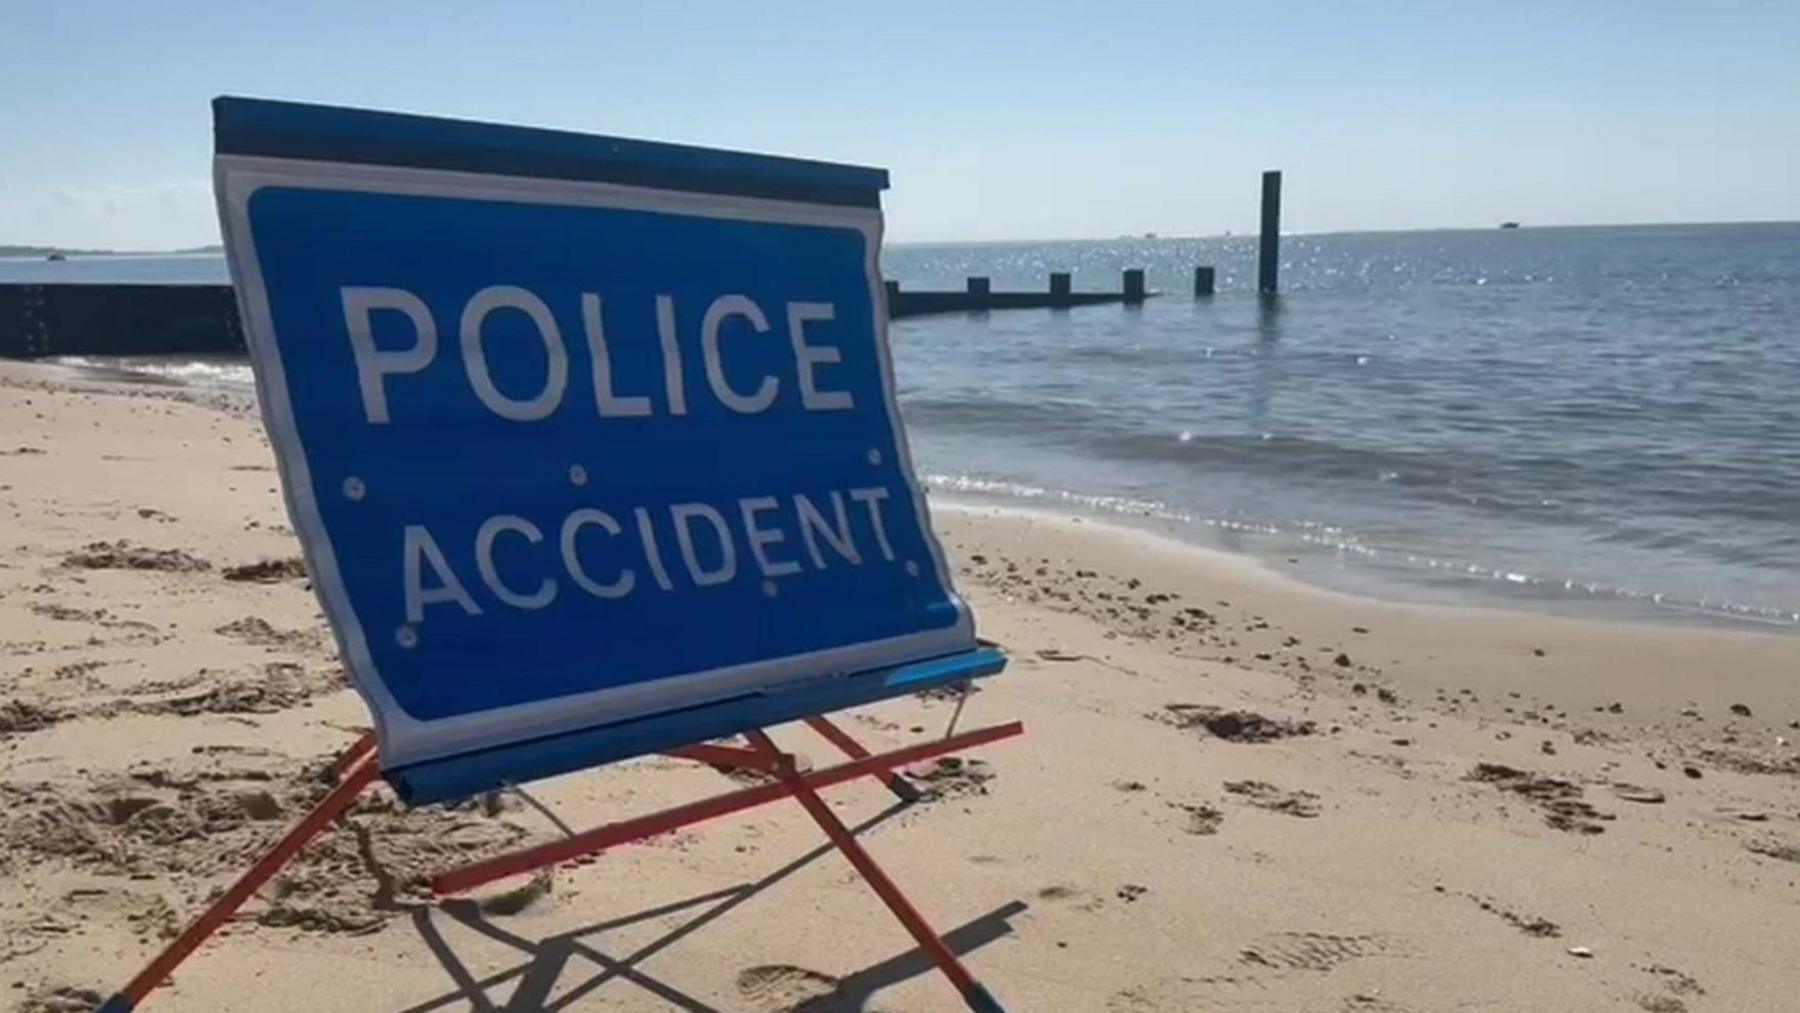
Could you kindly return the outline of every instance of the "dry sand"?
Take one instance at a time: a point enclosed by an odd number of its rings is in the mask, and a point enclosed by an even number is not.
[[[1022,717],[1029,735],[917,775],[932,797],[904,808],[867,781],[832,791],[830,800],[1014,1011],[1337,1010],[1800,1010],[1800,637],[1557,620],[1502,612],[1388,604],[1319,591],[1239,560],[1089,521],[939,505],[937,520],[986,635],[1011,649],[1014,667],[969,699],[963,725]],[[177,389],[113,384],[37,366],[0,365],[0,1009],[77,1010],[118,985],[322,788],[318,770],[367,720],[342,678],[287,529],[261,430],[245,404]],[[145,1005],[160,1010],[955,1010],[955,998],[792,802],[665,837],[462,901],[433,904],[416,875],[559,831],[520,800],[406,811],[376,791]],[[715,770],[649,758],[531,787],[568,824],[586,826],[733,786]],[[872,745],[896,746],[941,735],[955,704],[942,698],[896,700],[855,713],[850,725]],[[822,741],[787,728],[777,738],[819,762],[834,755]]]

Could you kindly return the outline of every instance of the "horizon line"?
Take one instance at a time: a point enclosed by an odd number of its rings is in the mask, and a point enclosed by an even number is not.
[[[1702,221],[1628,221],[1531,224],[1523,222],[1482,226],[1470,225],[1429,226],[1405,228],[1358,228],[1279,232],[1282,238],[1298,237],[1500,231],[1504,224],[1513,224],[1522,231],[1621,228],[1665,228],[1711,226],[1800,225],[1800,219],[1772,219],[1749,218]],[[1052,243],[1093,243],[1127,241],[1147,241],[1251,239],[1260,235],[1256,230],[1207,234],[1156,232],[1107,236],[1057,236],[977,239],[914,239],[886,241],[883,245],[897,247],[1030,245]],[[165,248],[116,249],[29,243],[0,243],[0,248],[30,252],[11,256],[55,253],[85,256],[140,256],[214,253],[223,251],[221,243]]]

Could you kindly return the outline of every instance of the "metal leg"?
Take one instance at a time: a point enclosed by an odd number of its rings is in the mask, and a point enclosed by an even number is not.
[[[484,860],[438,874],[429,881],[432,891],[440,895],[461,893],[493,881],[584,856],[788,797],[794,791],[784,780],[740,790],[588,830],[563,840],[549,842]],[[812,789],[821,789],[867,776],[877,768],[897,766],[1023,734],[1022,722],[1011,723],[972,730],[949,739],[928,742],[798,776]]]
[[[372,755],[348,770],[343,779],[181,934],[119,992],[113,995],[100,1007],[98,1013],[127,1013],[135,1008],[244,904],[260,887],[282,869],[324,827],[343,813],[378,774],[378,764]]]
[[[972,975],[890,878],[835,815],[813,788],[794,768],[791,757],[780,752],[762,730],[752,730],[746,733],[752,743],[777,762],[778,774],[791,792],[860,874],[959,992],[970,1009],[976,1013],[1005,1013],[997,1001]]]
[[[806,724],[853,760],[866,759],[871,755],[867,749],[825,716],[817,715],[805,719]],[[890,768],[878,768],[871,773],[880,779],[896,797],[905,802],[917,802],[923,793]]]
[[[696,744],[664,751],[663,755],[695,761],[722,768],[738,768],[772,773],[765,758],[754,751],[740,747],[709,744]]]
[[[912,762],[1022,734],[1020,722],[992,726],[874,756],[822,716],[808,722],[853,759],[830,769],[800,773],[792,756],[779,752],[760,729],[747,733],[754,748],[709,756],[747,766],[767,766],[780,780],[600,828],[440,874],[430,884],[438,894],[461,892],[491,881],[790,796],[798,800],[960,992],[968,1007],[977,1013],[1005,1013],[990,993],[973,977],[819,797],[818,790],[869,775],[897,780],[892,769]],[[106,1000],[96,1013],[130,1013],[329,823],[340,817],[380,772],[374,734],[366,733],[332,764],[340,780],[314,807],[122,989]]]
[[[339,780],[361,760],[377,747],[377,737],[373,729],[365,732],[332,762],[332,772]]]

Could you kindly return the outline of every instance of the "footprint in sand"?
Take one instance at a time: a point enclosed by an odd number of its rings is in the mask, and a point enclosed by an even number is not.
[[[181,914],[162,894],[141,892],[122,887],[93,885],[67,890],[60,899],[56,910],[79,923],[93,921],[114,925],[125,923],[140,943],[148,944],[173,939],[184,925]]]
[[[67,986],[54,986],[44,988],[30,995],[19,1008],[19,1013],[87,1013],[95,1008],[105,998],[95,990]]]
[[[277,629],[260,617],[252,614],[218,627],[214,630],[219,635],[241,641],[250,645],[271,648],[291,647],[318,647],[319,641],[317,632],[309,630],[298,630],[292,631]]]
[[[1174,1010],[1213,1009],[1241,1000],[1245,991],[1261,992],[1261,985],[1254,976],[1214,975],[1191,977],[1170,977],[1139,983],[1114,993],[1108,997],[1105,1008],[1108,1013],[1163,1013]]]
[[[1389,940],[1377,935],[1348,936],[1307,932],[1303,933],[1282,933],[1266,937],[1253,946],[1240,952],[1239,962],[1249,965],[1277,969],[1327,972],[1350,961],[1383,953],[1390,949]]]
[[[1383,998],[1378,994],[1367,992],[1359,992],[1346,997],[1339,1008],[1347,1013],[1412,1013],[1412,1008]]]
[[[846,994],[844,982],[838,978],[792,965],[773,964],[750,967],[738,973],[737,985],[740,994],[758,1010],[768,1013],[886,1013],[882,1008],[867,1005],[864,991],[853,987]]]
[[[740,972],[737,979],[737,987],[740,994],[759,1009],[780,1013],[797,1009],[802,1004],[811,1004],[830,997],[838,991],[839,982],[837,978],[792,965],[775,964],[750,967]]]

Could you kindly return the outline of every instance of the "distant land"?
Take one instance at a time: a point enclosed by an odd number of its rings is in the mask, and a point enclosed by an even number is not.
[[[137,256],[161,254],[197,254],[222,252],[222,246],[218,244],[171,250],[138,250],[130,251],[99,249],[87,249],[50,246],[16,245],[0,245],[0,257],[47,257],[53,254],[68,256]]]
[[[1110,237],[1051,237],[974,240],[970,239],[942,240],[927,239],[887,240],[885,245],[893,247],[1025,246],[1049,243],[1084,243],[1157,241],[1234,240],[1240,243],[1254,243],[1257,237],[1255,230],[1235,233],[1229,230],[1220,233],[1151,233],[1121,234]],[[119,250],[36,245],[0,245],[0,258],[43,258],[54,254],[89,257],[223,254],[223,246],[218,243],[187,248]],[[1796,225],[1800,222],[1786,219],[1746,219],[1708,222],[1658,221],[1595,223],[1520,223],[1509,221],[1499,223],[1499,228],[1509,230],[1526,227],[1541,231],[1584,229],[1641,229],[1707,227]],[[1474,232],[1494,230],[1495,224],[1399,229],[1354,229],[1311,231],[1282,231],[1282,237],[1408,234],[1440,232]]]

